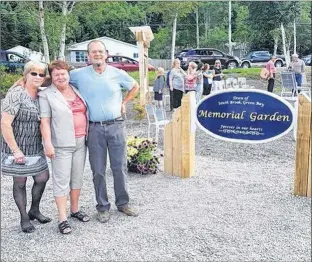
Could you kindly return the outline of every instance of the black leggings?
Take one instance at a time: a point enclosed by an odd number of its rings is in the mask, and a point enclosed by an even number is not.
[[[181,106],[181,102],[183,95],[183,91],[177,90],[178,89],[173,89],[173,108],[175,109]]]
[[[203,95],[206,96],[210,94],[212,86],[212,84],[206,83],[204,83],[203,88]]]
[[[16,204],[19,210],[21,218],[21,222],[28,222],[29,220],[28,215],[26,211],[27,200],[26,189],[26,185],[27,177],[13,177],[13,196]],[[47,182],[49,178],[49,171],[45,171],[37,176],[33,176],[34,183],[32,189],[32,201],[30,210],[31,210],[33,214],[38,215],[40,214],[39,207],[40,201],[45,188]]]

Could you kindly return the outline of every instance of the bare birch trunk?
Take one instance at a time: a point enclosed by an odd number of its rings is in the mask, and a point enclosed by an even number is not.
[[[46,63],[50,63],[49,54],[49,50],[47,38],[45,31],[44,14],[43,1],[39,1],[39,24],[41,36],[44,53],[44,59]]]
[[[209,12],[206,7],[205,10],[204,16],[205,24],[205,40],[209,39],[208,38],[209,21]]]
[[[275,36],[274,39],[274,50],[273,55],[275,55],[276,57],[278,45],[278,36]]]
[[[228,42],[229,50],[229,54],[232,55],[232,46],[231,37],[232,39],[231,34],[231,1],[229,1],[228,19],[228,34],[229,44]]]
[[[198,49],[199,47],[199,9],[197,6],[196,11],[196,45]]]
[[[73,2],[63,1],[61,5],[62,10],[63,22],[61,30],[60,40],[60,44],[59,51],[58,59],[65,60],[65,46],[66,36],[67,18],[68,16],[71,12],[75,4],[75,2]]]
[[[297,50],[295,49],[297,49],[296,44],[296,22],[294,18],[293,28],[294,26],[294,33],[293,31],[294,39],[294,54],[297,54]]]
[[[62,4],[62,18],[63,16],[62,22],[63,20],[61,31],[60,39],[60,43],[59,50],[58,59],[63,60],[65,60],[65,49],[66,31],[66,27],[67,11],[67,1],[63,1]]]
[[[171,61],[175,60],[174,59],[175,49],[176,33],[177,19],[178,13],[176,13],[173,21],[172,36],[172,42],[171,57]]]
[[[282,35],[283,49],[284,54],[285,58],[286,66],[289,67],[290,63],[290,59],[289,54],[288,56],[289,50],[287,53],[286,43],[286,39],[285,30],[282,22],[281,25],[281,31]]]

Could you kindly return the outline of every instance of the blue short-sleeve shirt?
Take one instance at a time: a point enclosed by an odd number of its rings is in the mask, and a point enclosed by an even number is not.
[[[134,86],[135,80],[124,71],[108,65],[107,66],[104,72],[100,74],[95,71],[92,66],[77,69],[70,71],[70,83],[76,87],[86,102],[89,110],[89,120],[95,122],[115,119],[121,116],[122,90],[124,88],[129,91]]]

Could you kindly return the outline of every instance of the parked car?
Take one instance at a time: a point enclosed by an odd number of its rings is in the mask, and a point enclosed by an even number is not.
[[[107,64],[112,66],[123,70],[128,72],[139,71],[139,61],[136,60],[125,56],[111,55],[113,56],[109,56],[106,61]],[[148,70],[151,71],[155,71],[155,67],[151,65],[148,65]],[[88,63],[87,61],[87,65],[90,65],[89,61]]]
[[[219,50],[211,48],[199,48],[195,49],[191,49],[183,51],[176,57],[181,60],[181,66],[183,69],[187,69],[188,65],[191,62],[200,63],[206,63],[210,65],[212,68],[214,65],[216,60],[220,60],[221,62],[222,68],[236,68],[240,66],[240,59],[237,57],[226,54]]]
[[[312,55],[310,54],[311,55],[303,56],[302,59],[305,63],[306,66],[312,66],[311,59]]]
[[[253,66],[258,66],[263,67],[271,58],[272,54],[271,54],[267,51],[252,51],[242,58],[241,59],[241,67],[244,68],[249,68]],[[275,62],[275,67],[282,67],[285,65],[285,61],[283,56],[279,55],[277,55],[277,58]]]
[[[6,72],[12,73],[21,72],[22,72],[25,64],[26,63],[28,62],[28,59],[24,56],[18,53],[11,51],[1,50],[1,63],[0,65],[5,67]]]

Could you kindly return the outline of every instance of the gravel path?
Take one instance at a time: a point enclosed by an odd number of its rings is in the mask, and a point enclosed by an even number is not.
[[[103,225],[95,219],[95,199],[89,163],[86,164],[83,190],[80,203],[84,211],[91,215],[91,222],[83,223],[69,218],[73,231],[70,235],[61,235],[57,228],[57,213],[52,192],[52,182],[50,178],[43,198],[41,208],[43,213],[52,217],[54,221],[45,225],[33,222],[37,230],[31,234],[24,234],[20,229],[17,209],[12,196],[12,181],[10,177],[1,176],[1,261],[311,261],[311,199],[292,196],[295,152],[295,143],[292,137],[292,132],[281,138],[269,143],[253,145],[231,143],[214,139],[197,128],[196,135],[196,175],[186,180],[164,174],[161,170],[158,174],[145,176],[129,173],[128,180],[131,203],[140,213],[138,218],[127,217],[117,211],[112,204],[110,221]],[[147,131],[146,120],[134,122],[130,120],[128,126],[128,135],[144,135]],[[111,172],[107,171],[108,190],[111,201],[114,202],[113,184]],[[30,192],[32,181],[30,177],[27,186],[28,198],[30,203]],[[159,150],[163,147],[160,139]]]

